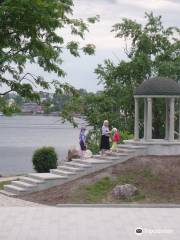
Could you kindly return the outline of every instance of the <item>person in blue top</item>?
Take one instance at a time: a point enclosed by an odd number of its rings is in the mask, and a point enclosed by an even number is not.
[[[81,151],[81,158],[83,158],[84,154],[84,153],[86,150],[86,137],[85,132],[86,130],[83,126],[80,131],[79,140],[80,147]]]

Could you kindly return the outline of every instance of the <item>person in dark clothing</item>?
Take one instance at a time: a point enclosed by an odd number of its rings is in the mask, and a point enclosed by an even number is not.
[[[101,142],[100,146],[101,154],[103,154],[107,151],[110,150],[110,145],[109,138],[110,132],[109,128],[109,124],[108,120],[105,120],[102,127],[102,131]]]

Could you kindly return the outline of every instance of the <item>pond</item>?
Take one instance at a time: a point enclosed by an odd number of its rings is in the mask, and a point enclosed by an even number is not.
[[[57,152],[59,160],[65,159],[67,155],[68,148],[72,146],[80,147],[78,145],[79,128],[74,128],[68,123],[62,123],[59,117],[49,116],[16,116],[10,117],[0,116],[0,174],[4,176],[28,173],[33,171],[32,160],[32,156],[35,149],[39,147],[46,146],[54,146]],[[79,127],[83,125],[84,127],[84,121],[79,119],[78,121]]]

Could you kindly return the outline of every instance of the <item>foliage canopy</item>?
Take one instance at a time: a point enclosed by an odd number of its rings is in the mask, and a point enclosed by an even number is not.
[[[111,59],[106,59],[103,64],[98,65],[95,71],[100,83],[104,85],[104,90],[96,94],[89,94],[82,100],[83,110],[89,124],[97,128],[101,126],[104,119],[108,119],[111,125],[128,131],[133,133],[134,117],[134,104],[133,93],[135,88],[146,79],[157,76],[172,78],[179,82],[180,78],[180,29],[177,27],[167,27],[163,26],[161,16],[154,16],[153,13],[145,13],[145,24],[143,25],[125,17],[121,22],[116,24],[112,27],[112,31],[115,35],[116,38],[120,38],[125,40],[125,46],[124,50],[128,60],[121,60],[117,63],[114,63]],[[162,101],[155,101],[153,112],[154,112],[154,137],[161,137],[163,133],[165,114],[165,108]]]
[[[80,56],[80,51],[90,55],[94,53],[96,47],[92,44],[88,44],[84,46],[80,46],[80,43],[76,41],[69,41],[65,40],[65,33],[64,29],[69,29],[72,39],[74,35],[79,37],[80,39],[84,39],[85,34],[88,30],[89,23],[95,23],[99,18],[99,16],[88,18],[86,22],[81,19],[77,19],[73,18],[73,0],[1,0],[0,3],[0,86],[5,86],[7,90],[0,93],[0,95],[4,95],[12,91],[16,92],[23,97],[38,99],[38,95],[34,92],[34,88],[38,86],[42,87],[44,89],[48,89],[53,86],[56,89],[65,89],[65,91],[69,91],[74,90],[67,84],[63,84],[58,81],[52,81],[50,82],[40,76],[36,76],[33,72],[25,72],[26,63],[33,63],[39,65],[45,72],[53,72],[57,74],[59,78],[63,77],[65,73],[61,66],[63,61],[62,54],[65,49],[69,51],[74,57]]]

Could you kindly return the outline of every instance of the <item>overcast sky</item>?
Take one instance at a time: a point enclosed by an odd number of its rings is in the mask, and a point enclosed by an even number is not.
[[[98,64],[103,64],[104,59],[109,58],[117,62],[117,59],[124,59],[125,55],[123,51],[124,43],[121,39],[116,39],[111,31],[112,25],[120,21],[124,17],[132,19],[144,24],[144,15],[145,11],[153,11],[157,15],[162,15],[163,23],[167,26],[180,26],[180,0],[74,0],[74,17],[86,19],[87,17],[94,16],[98,14],[100,15],[100,22],[90,27],[90,32],[86,36],[85,43],[92,43],[96,45],[96,52],[95,56],[81,56],[81,58],[75,58],[69,54],[65,54],[64,59],[63,67],[67,73],[67,76],[65,80],[77,88],[84,88],[90,91],[96,91],[102,87],[97,85],[98,81],[94,71]],[[36,67],[29,66],[28,68],[33,72],[41,73],[48,78],[56,78],[56,76],[52,74],[48,75],[43,73]],[[67,38],[72,39],[68,35]]]
[[[89,32],[86,37],[86,42],[90,42],[96,45],[96,56],[83,56],[77,59],[70,56],[66,56],[64,66],[67,73],[67,80],[73,85],[78,88],[86,88],[87,90],[94,91],[98,90],[100,87],[97,86],[98,81],[96,75],[94,74],[94,70],[99,63],[103,63],[105,58],[110,58],[114,60],[126,58],[123,52],[124,43],[121,39],[116,39],[111,31],[111,27],[116,23],[121,21],[123,17],[130,18],[136,20],[141,23],[144,23],[144,15],[145,11],[153,11],[157,15],[162,15],[162,19],[164,24],[168,26],[180,26],[180,0],[111,0],[74,0],[74,16],[86,19],[85,18],[99,14],[101,18],[100,22],[96,24],[91,27]]]

